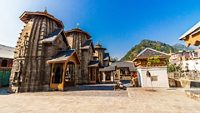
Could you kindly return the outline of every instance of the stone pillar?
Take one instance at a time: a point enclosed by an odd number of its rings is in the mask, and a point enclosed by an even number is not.
[[[114,75],[112,71],[111,73],[111,82],[115,81],[114,80]]]
[[[106,81],[106,77],[105,72],[102,73],[103,77],[102,82],[105,82]]]

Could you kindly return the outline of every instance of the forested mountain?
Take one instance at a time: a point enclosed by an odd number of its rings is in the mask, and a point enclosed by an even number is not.
[[[132,48],[128,52],[121,60],[122,61],[128,61],[133,60],[136,55],[144,49],[148,47],[149,48],[150,48],[160,51],[167,53],[171,53],[169,52],[175,53],[179,51],[180,49],[179,47],[177,50],[176,46],[172,46],[168,44],[162,42],[149,40],[145,39],[146,40],[142,40],[138,45],[136,45]]]

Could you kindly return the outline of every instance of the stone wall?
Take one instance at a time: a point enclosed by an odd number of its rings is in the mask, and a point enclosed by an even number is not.
[[[56,23],[51,19],[44,16],[32,16],[32,17],[29,21],[24,27],[17,42],[17,44],[14,57],[13,65],[13,69],[12,69],[10,81],[11,81],[11,90],[21,92],[25,92],[34,91],[45,90],[43,89],[48,83],[49,74],[48,72],[50,69],[49,65],[46,64],[46,60],[47,61],[49,57],[47,53],[48,49],[46,46],[41,43],[42,38],[43,39],[52,32],[56,29],[58,28]]]
[[[81,49],[82,45],[88,40],[87,37],[89,37],[85,34],[80,32],[72,32],[66,35],[67,37],[67,41],[69,42],[70,48],[75,49],[79,58],[81,63],[78,67],[78,69],[76,73],[78,73],[78,77],[77,77],[78,79],[76,83],[79,84],[88,84],[89,82],[89,76],[88,67],[89,61],[93,59],[93,53],[92,48],[91,48],[84,50]]]

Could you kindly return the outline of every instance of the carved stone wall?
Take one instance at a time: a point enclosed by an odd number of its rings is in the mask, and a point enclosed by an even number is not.
[[[89,37],[85,34],[80,32],[71,32],[66,35],[67,37],[67,41],[68,41],[71,48],[76,50],[76,51],[81,63],[80,62],[79,70],[77,70],[78,76],[76,82],[78,84],[85,84],[89,83],[88,65],[89,61],[93,59],[93,53],[92,48],[90,48],[86,50],[82,50],[81,48],[84,43],[88,40],[87,37]]]
[[[12,69],[10,81],[11,81],[11,90],[21,92],[35,91],[44,90],[45,87],[48,88],[50,67],[46,62],[49,58],[48,49],[52,49],[54,47],[49,47],[41,43],[42,38],[43,39],[52,32],[58,28],[56,22],[49,18],[44,16],[38,16],[40,15],[36,16],[32,16],[28,23],[24,26],[24,28],[20,34],[20,36],[17,42],[17,44],[14,57],[13,65],[13,69]],[[51,52],[55,52],[56,51],[55,47]]]

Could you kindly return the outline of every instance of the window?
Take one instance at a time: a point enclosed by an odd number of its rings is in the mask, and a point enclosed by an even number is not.
[[[151,81],[158,81],[158,80],[157,76],[151,76]]]
[[[1,67],[7,67],[7,62],[8,64],[7,60],[2,60]]]

